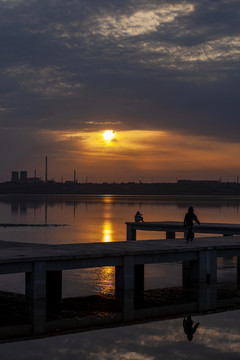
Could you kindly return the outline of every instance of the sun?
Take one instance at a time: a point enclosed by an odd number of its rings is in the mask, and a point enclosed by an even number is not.
[[[104,131],[102,135],[106,143],[110,143],[115,136],[115,133],[111,130],[108,130]]]

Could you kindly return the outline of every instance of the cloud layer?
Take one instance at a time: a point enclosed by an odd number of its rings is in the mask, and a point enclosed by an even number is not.
[[[214,2],[209,0],[189,1],[182,0],[173,2],[150,0],[112,2],[108,0],[97,1],[59,0],[52,1],[20,0],[0,0],[0,42],[1,46],[0,69],[0,125],[2,138],[9,129],[23,129],[31,135],[30,130],[97,131],[112,127],[118,130],[148,130],[171,131],[198,136],[207,136],[218,138],[227,142],[238,142],[240,132],[238,87],[239,83],[240,35],[239,13],[240,5],[238,0],[221,0]]]

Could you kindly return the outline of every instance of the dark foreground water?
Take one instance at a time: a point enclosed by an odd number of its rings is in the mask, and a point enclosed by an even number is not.
[[[0,358],[6,360],[85,360],[157,360],[161,359],[166,360],[183,360],[187,359],[196,360],[204,359],[233,360],[239,359],[240,353],[240,324],[238,320],[240,316],[240,311],[230,311],[223,313],[206,315],[202,316],[193,316],[192,319],[200,324],[191,342],[188,341],[183,329],[182,322],[182,318],[170,320],[158,321],[136,325],[119,327],[85,332],[42,339],[3,344],[0,345]]]

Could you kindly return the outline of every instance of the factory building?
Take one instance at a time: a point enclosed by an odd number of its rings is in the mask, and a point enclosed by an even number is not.
[[[43,181],[38,177],[36,175],[36,171],[35,169],[34,176],[35,177],[28,177],[28,175],[27,171],[12,171],[12,175],[11,180],[12,183],[38,183]]]
[[[11,182],[16,183],[19,181],[19,172],[17,171],[12,171],[12,173]]]
[[[27,182],[27,178],[28,180],[27,175],[27,171],[20,171],[20,182]]]

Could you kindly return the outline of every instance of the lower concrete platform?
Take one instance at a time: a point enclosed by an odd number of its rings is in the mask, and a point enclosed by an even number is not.
[[[206,289],[209,284],[216,284],[217,278],[217,258],[237,256],[240,260],[240,236],[226,236],[224,237],[194,239],[193,244],[186,244],[183,239],[132,241],[105,243],[90,243],[55,245],[36,244],[0,241],[0,274],[20,273],[24,272],[26,280],[26,298],[32,302],[33,320],[33,333],[38,334],[46,332],[46,305],[49,301],[57,303],[61,297],[62,270],[107,266],[114,266],[116,270],[115,290],[120,299],[123,321],[133,321],[135,316],[134,303],[134,297],[144,291],[144,265],[165,262],[182,262],[182,271],[183,287],[194,283],[205,287],[201,296],[202,304],[213,302]],[[238,266],[238,276],[240,271]]]

